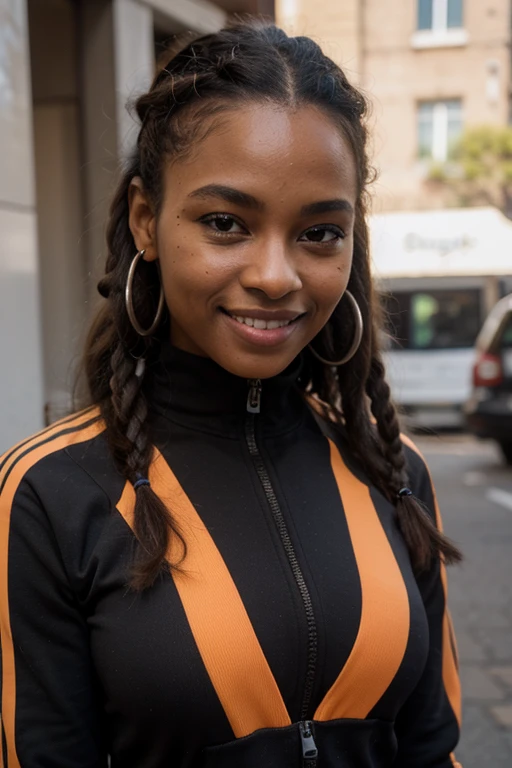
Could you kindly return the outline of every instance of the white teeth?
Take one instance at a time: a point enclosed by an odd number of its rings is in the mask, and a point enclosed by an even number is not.
[[[272,321],[267,321],[260,319],[248,317],[238,316],[232,316],[237,322],[262,330],[270,330],[275,329],[289,325],[290,321],[286,320],[280,321],[276,320]]]

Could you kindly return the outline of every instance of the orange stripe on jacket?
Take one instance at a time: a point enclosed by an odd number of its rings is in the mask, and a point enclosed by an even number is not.
[[[365,718],[391,684],[402,662],[407,647],[410,623],[410,609],[407,591],[400,569],[371,499],[369,488],[355,477],[346,467],[336,446],[329,440],[332,466],[342,501],[359,572],[362,595],[362,611],[358,634],[349,658],[334,684],[315,713],[315,720],[327,720],[339,718]]]
[[[452,627],[452,620],[447,605],[448,594],[446,568],[443,561],[441,562],[440,573],[445,599],[445,610],[443,620],[443,633],[442,652],[443,656],[442,673],[444,686],[451,706],[460,727],[462,719],[461,690],[456,653],[455,638]],[[442,532],[443,528],[441,515],[433,482],[424,457],[414,443],[407,436],[402,435],[402,441],[425,461],[431,484],[434,500],[436,521],[438,529]],[[453,649],[455,646],[455,654]]]
[[[50,442],[37,446],[36,438],[31,443],[34,447],[27,455],[23,456],[16,462],[10,460],[9,465],[12,469],[0,497],[0,636],[2,652],[2,720],[7,747],[8,768],[20,768],[15,741],[16,693],[16,675],[13,642],[10,623],[8,581],[8,553],[10,521],[13,500],[20,483],[27,471],[40,460],[49,455],[68,446],[92,439],[105,429],[103,422],[97,421],[95,424],[77,431],[54,437]],[[93,417],[89,412],[85,421]],[[78,424],[82,417],[78,417]],[[57,432],[63,427],[59,426]],[[45,438],[49,437],[47,432]]]
[[[285,704],[230,573],[206,527],[161,454],[155,448],[155,458],[149,473],[152,488],[173,513],[187,541],[187,555],[182,572],[173,572],[174,581],[202,660],[236,737],[240,738],[262,728],[284,727],[291,723]],[[127,483],[117,507],[132,529],[135,494],[131,485]],[[168,560],[175,563],[182,554],[174,536],[168,554]]]

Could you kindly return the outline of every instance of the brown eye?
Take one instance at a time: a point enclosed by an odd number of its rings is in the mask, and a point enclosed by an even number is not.
[[[201,218],[200,222],[218,234],[246,234],[247,230],[232,216],[224,214],[211,214]]]
[[[327,244],[334,244],[337,240],[342,240],[345,236],[343,232],[340,228],[331,225],[329,226],[319,226],[313,227],[307,230],[300,236],[299,240],[312,243]]]

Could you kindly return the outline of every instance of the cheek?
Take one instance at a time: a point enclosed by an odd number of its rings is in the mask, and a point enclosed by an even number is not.
[[[309,277],[309,282],[311,295],[317,306],[319,313],[324,316],[329,316],[340,300],[347,286],[349,280],[352,260],[353,259],[334,260],[330,263],[311,270]]]
[[[213,259],[209,249],[200,243],[196,243],[192,237],[187,235],[186,226],[179,228],[174,228],[161,238],[159,245],[160,267],[166,298],[169,305],[183,302],[206,296],[220,283],[225,279],[226,267]]]

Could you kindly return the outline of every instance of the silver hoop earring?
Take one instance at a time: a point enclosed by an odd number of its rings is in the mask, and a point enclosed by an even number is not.
[[[133,304],[133,281],[136,269],[139,261],[145,254],[145,249],[137,252],[131,263],[128,274],[125,291],[125,303],[128,316],[131,323],[134,329],[140,336],[145,337],[152,335],[157,328],[161,320],[164,308],[165,299],[164,294],[163,287],[160,283],[160,293],[156,315],[151,325],[147,330],[141,327],[135,315]]]
[[[355,331],[353,340],[351,345],[344,357],[336,361],[330,361],[321,356],[313,347],[311,343],[308,346],[313,355],[321,362],[326,365],[332,367],[337,367],[345,364],[353,358],[359,347],[362,339],[364,327],[362,315],[358,304],[351,292],[346,290],[344,294],[349,299],[355,320]]]

